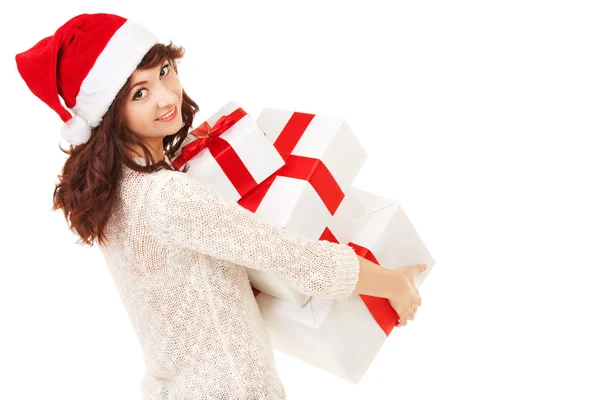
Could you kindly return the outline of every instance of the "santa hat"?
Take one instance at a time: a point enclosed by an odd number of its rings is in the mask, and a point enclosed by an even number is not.
[[[114,99],[149,49],[158,42],[157,37],[140,25],[122,17],[110,14],[82,14],[71,19],[58,29],[53,36],[44,38],[30,49],[15,56],[17,68],[30,90],[58,114],[64,122],[61,132],[62,138],[76,146],[87,142],[91,135],[91,129],[98,126]],[[59,95],[74,115],[70,114],[60,102]]]

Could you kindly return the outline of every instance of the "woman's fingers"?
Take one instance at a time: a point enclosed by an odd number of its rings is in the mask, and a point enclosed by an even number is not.
[[[421,306],[422,302],[420,295],[418,293],[413,298],[412,306],[411,306],[404,312],[399,315],[399,320],[396,327],[401,327],[406,325],[409,320],[414,320],[419,306]]]
[[[404,326],[407,324],[408,320],[414,320],[418,309],[418,305],[414,304],[410,309],[403,313],[401,314],[406,316],[406,318],[402,318],[399,314],[399,321],[397,325],[395,326],[399,327]]]

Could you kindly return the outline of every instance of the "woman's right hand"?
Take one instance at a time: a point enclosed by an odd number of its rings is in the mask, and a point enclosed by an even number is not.
[[[427,264],[415,264],[401,267],[393,270],[399,274],[402,278],[400,280],[401,284],[397,291],[397,295],[393,298],[389,299],[390,304],[399,316],[399,320],[396,327],[401,327],[406,325],[408,320],[414,320],[417,309],[422,303],[419,293],[415,285],[413,275],[423,273],[427,268]]]

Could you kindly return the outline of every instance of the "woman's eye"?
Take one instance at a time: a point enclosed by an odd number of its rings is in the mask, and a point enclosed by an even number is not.
[[[147,90],[145,89],[141,89],[137,91],[134,95],[133,99],[136,100],[142,98],[137,95],[140,94],[141,94],[143,90]]]
[[[161,71],[162,72],[166,67],[168,72],[168,69],[169,65],[168,64],[164,66],[163,67]],[[160,75],[163,76],[165,75]]]
[[[165,76],[168,71],[169,64],[167,64],[163,66],[160,72],[161,72],[160,77],[161,77]],[[134,94],[133,99],[134,100],[138,100],[142,98],[139,96],[138,95],[142,93],[143,90],[148,90],[146,89],[140,89]],[[167,72],[164,73],[166,74],[162,74],[162,72],[166,69]]]

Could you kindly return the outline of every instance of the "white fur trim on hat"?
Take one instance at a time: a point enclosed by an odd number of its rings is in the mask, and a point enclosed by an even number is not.
[[[75,115],[73,123],[66,123],[61,130],[62,137],[70,143],[76,145],[72,140],[80,144],[87,142],[91,135],[91,129],[98,126],[118,93],[149,49],[158,42],[158,37],[139,24],[128,19],[115,33],[111,38],[82,83],[76,99],[76,104],[71,110]],[[84,123],[89,126],[86,130],[83,126]]]
[[[91,127],[85,119],[78,115],[76,115],[63,125],[61,129],[61,137],[71,144],[75,146],[82,144],[87,142],[91,136]]]

